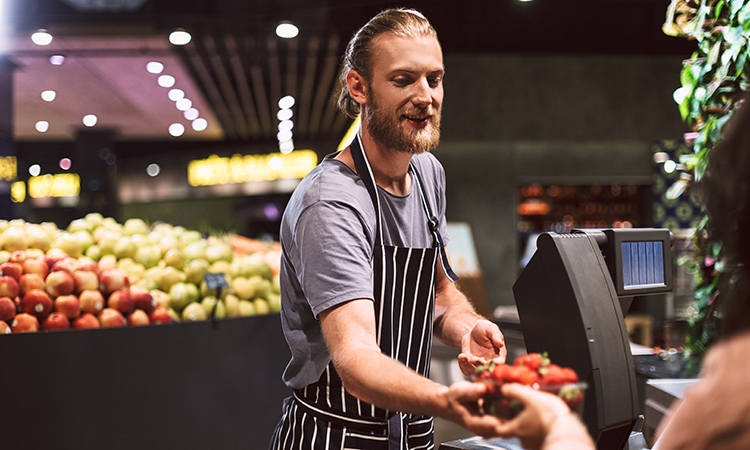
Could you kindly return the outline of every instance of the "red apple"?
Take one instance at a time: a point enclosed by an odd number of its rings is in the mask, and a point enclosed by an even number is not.
[[[150,320],[148,314],[144,311],[140,309],[135,309],[127,318],[127,322],[129,325],[133,325],[137,326],[142,325],[146,325],[150,324]]]
[[[43,278],[46,278],[49,273],[49,267],[47,261],[43,258],[35,258],[26,260],[22,263],[23,273],[35,273],[39,275]]]
[[[12,332],[14,333],[35,332],[39,330],[39,324],[38,319],[34,316],[30,314],[24,313],[18,313],[14,318],[11,324]]]
[[[129,280],[126,272],[120,269],[114,268],[102,272],[100,276],[100,289],[104,295],[108,295],[115,291],[129,287]]]
[[[54,309],[59,312],[65,315],[68,319],[72,320],[79,316],[81,312],[80,302],[79,298],[74,295],[61,295],[54,299]]]
[[[150,320],[152,324],[168,323],[172,323],[173,321],[172,317],[169,313],[168,309],[164,307],[159,306],[152,311],[149,315]]]
[[[158,304],[152,295],[146,288],[137,285],[130,288],[131,295],[133,298],[135,308],[140,309],[147,313],[147,314],[154,310]]]
[[[54,298],[61,295],[68,295],[73,293],[75,289],[75,282],[73,276],[66,271],[62,270],[58,271],[52,271],[47,277],[45,281],[46,283],[46,291]]]
[[[90,313],[85,313],[79,317],[72,322],[72,327],[75,329],[85,329],[100,328],[101,324],[95,315]]]
[[[27,256],[24,250],[17,250],[17,251],[13,251],[10,256],[8,261],[11,262],[21,264],[27,259]]]
[[[13,277],[17,281],[19,280],[24,271],[22,265],[18,263],[8,262],[0,264],[0,275],[7,275]]]
[[[13,299],[6,297],[2,297],[0,300],[0,320],[7,322],[10,322],[16,314],[17,306]]]
[[[99,265],[96,261],[90,260],[89,261],[81,262],[79,266],[78,271],[86,271],[93,272],[98,276],[100,275],[102,271]]]
[[[0,334],[11,334],[12,332],[12,330],[10,326],[4,321],[0,320]]]
[[[34,289],[38,289],[45,290],[46,286],[45,279],[36,274],[22,274],[19,280],[19,285],[20,289],[19,294],[22,296],[28,292]]]
[[[39,289],[33,289],[24,295],[21,301],[21,308],[24,313],[30,314],[42,320],[48,316],[52,310],[53,303],[51,298],[46,292]]]
[[[52,272],[61,271],[65,271],[71,275],[78,269],[79,265],[77,258],[67,257],[54,263],[50,270]]]
[[[84,290],[95,290],[99,288],[99,277],[96,273],[92,271],[82,270],[79,269],[73,273],[73,276],[75,284],[75,292],[78,293],[82,292]]]
[[[134,307],[134,301],[129,289],[121,289],[111,293],[108,299],[107,304],[108,308],[113,308],[119,311],[124,314],[128,314],[133,311]]]
[[[44,259],[50,269],[55,264],[56,260],[51,257],[50,256],[45,254],[40,258]]]
[[[97,315],[104,309],[105,303],[105,299],[99,290],[85,290],[79,294],[80,307],[83,312]]]
[[[0,278],[0,297],[10,297],[12,298],[18,295],[20,291],[20,287],[18,281],[11,276],[7,275],[2,275]]]
[[[52,312],[47,318],[42,321],[41,326],[41,330],[63,330],[70,329],[71,326],[68,318],[63,314],[59,312]]]
[[[104,308],[99,315],[99,320],[103,328],[110,327],[118,327],[125,326],[127,322],[125,318],[121,312],[113,308]]]

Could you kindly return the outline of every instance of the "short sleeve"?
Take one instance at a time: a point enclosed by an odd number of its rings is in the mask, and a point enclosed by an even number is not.
[[[294,265],[298,269],[296,274],[300,286],[316,318],[323,311],[346,301],[362,298],[373,298],[371,278],[372,268],[372,241],[361,217],[350,205],[336,202],[317,202],[306,209],[301,215],[295,229],[294,239],[298,260]]]

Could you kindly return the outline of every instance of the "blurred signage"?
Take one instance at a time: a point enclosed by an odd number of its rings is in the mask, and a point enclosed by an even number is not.
[[[17,203],[21,203],[25,200],[26,196],[26,184],[22,181],[18,181],[11,184],[11,198],[12,202]]]
[[[208,186],[235,183],[266,181],[280,179],[301,179],[317,165],[318,161],[317,154],[311,150],[296,150],[289,154],[276,153],[249,155],[242,155],[236,154],[231,157],[220,157],[216,155],[210,155],[207,159],[191,161],[188,165],[188,181],[191,186]]]
[[[15,156],[0,156],[0,180],[12,181],[16,180],[17,174],[17,160]]]
[[[60,0],[64,3],[80,11],[99,12],[126,11],[135,11],[141,7],[147,0]]]
[[[59,197],[71,197],[78,196],[80,192],[80,178],[78,174],[66,173],[53,175],[49,174],[38,176],[30,177],[28,183],[28,195],[32,198]]]

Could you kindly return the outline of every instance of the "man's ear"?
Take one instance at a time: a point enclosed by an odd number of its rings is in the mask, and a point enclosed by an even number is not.
[[[367,83],[363,76],[354,70],[350,70],[347,74],[346,79],[347,87],[352,98],[358,103],[362,105],[367,103]]]

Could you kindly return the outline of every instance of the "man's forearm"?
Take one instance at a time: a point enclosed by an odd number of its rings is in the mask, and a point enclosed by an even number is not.
[[[471,331],[478,321],[484,319],[475,310],[464,294],[459,291],[453,284],[446,287],[436,295],[436,312],[433,330],[435,336],[447,345],[455,347],[460,347],[463,339]]]

